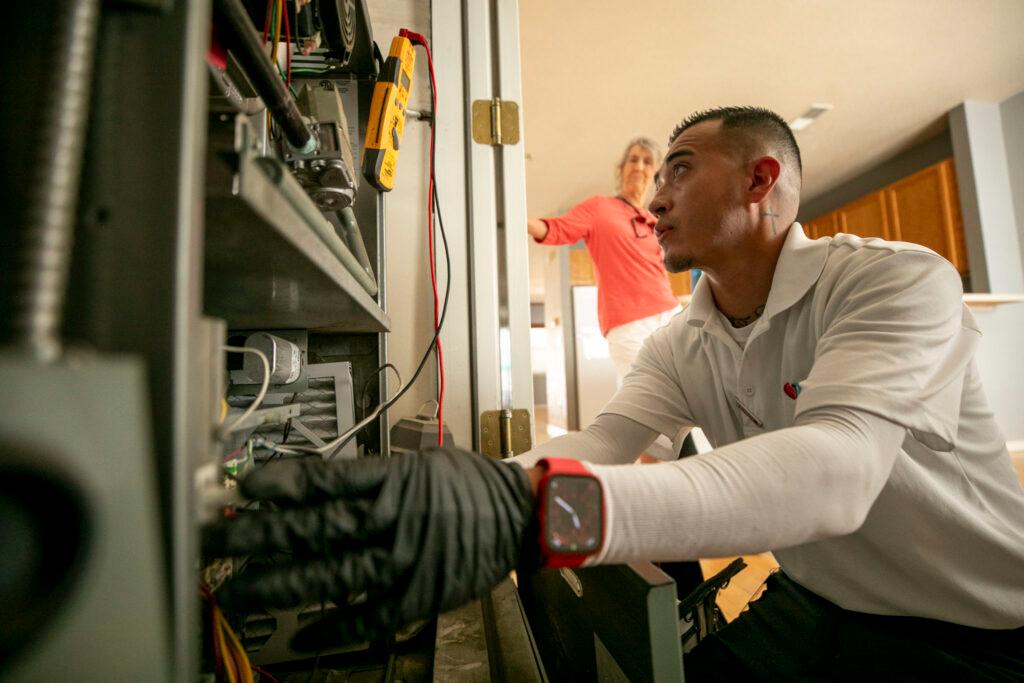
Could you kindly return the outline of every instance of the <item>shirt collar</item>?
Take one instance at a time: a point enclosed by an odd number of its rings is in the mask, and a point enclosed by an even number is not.
[[[790,228],[777,262],[769,295],[762,318],[768,318],[793,306],[817,281],[824,267],[828,246],[828,240],[811,240],[805,234],[801,225],[795,221]],[[703,277],[698,280],[687,310],[687,324],[703,328],[717,313],[709,283]]]

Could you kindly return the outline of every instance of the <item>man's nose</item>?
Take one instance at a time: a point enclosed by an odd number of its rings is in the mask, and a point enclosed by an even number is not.
[[[667,210],[667,203],[662,193],[661,189],[657,189],[651,201],[648,206],[648,210],[656,216],[659,217]]]

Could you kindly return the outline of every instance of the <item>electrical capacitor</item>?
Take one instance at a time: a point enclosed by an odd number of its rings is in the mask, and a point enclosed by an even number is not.
[[[301,351],[297,345],[289,341],[265,332],[251,334],[246,340],[245,346],[262,351],[268,359],[270,368],[269,384],[287,384],[297,381],[301,373]],[[261,360],[254,354],[246,354],[243,363],[243,370],[248,379],[255,383],[262,383],[264,370]]]

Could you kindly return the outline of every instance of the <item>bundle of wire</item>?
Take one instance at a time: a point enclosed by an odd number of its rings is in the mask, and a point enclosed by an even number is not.
[[[277,60],[277,52],[280,41],[282,26],[285,34],[286,64],[286,71],[282,76],[286,83],[290,87],[292,51],[289,14],[285,0],[268,0],[266,10],[265,22],[263,32],[263,43],[267,44],[268,38],[273,37],[273,42],[271,46],[271,59],[280,70]]]
[[[207,586],[200,584],[200,592],[207,610],[215,663],[217,673],[229,683],[254,683],[253,669],[242,645],[217,604],[212,592]]]
[[[232,683],[253,683],[264,680],[274,683],[279,683],[278,679],[260,667],[252,665],[238,637],[222,613],[210,588],[200,583],[200,592],[208,614],[216,671],[222,679]],[[258,679],[254,676],[254,672],[258,673]]]

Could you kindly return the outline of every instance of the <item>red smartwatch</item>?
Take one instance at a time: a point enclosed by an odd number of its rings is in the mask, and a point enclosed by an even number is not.
[[[603,543],[605,520],[603,490],[599,481],[582,462],[573,459],[545,458],[536,465],[546,470],[538,486],[537,511],[540,531],[539,536],[539,546],[547,567],[578,567],[589,557],[597,554]]]

